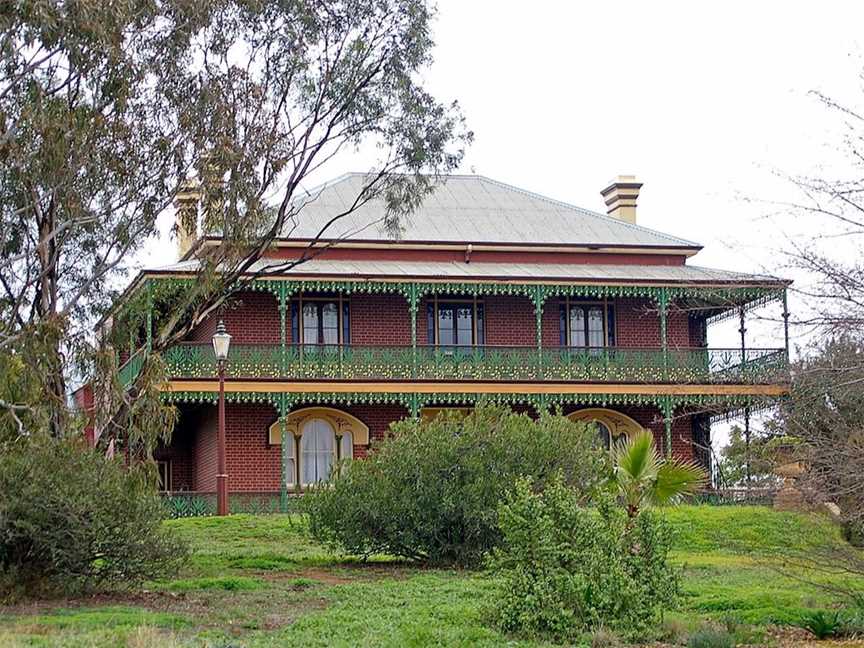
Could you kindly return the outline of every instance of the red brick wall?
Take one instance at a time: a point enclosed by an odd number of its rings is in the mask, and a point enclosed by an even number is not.
[[[269,428],[278,418],[274,408],[267,404],[226,403],[226,459],[230,492],[254,492],[279,491],[281,476],[281,445],[269,445]],[[157,450],[156,459],[172,459],[172,477],[174,490],[215,491],[217,468],[217,410],[214,405],[201,408],[200,414],[184,412],[175,431],[171,446]],[[358,405],[349,407],[336,407],[355,416],[368,426],[372,444],[384,438],[391,423],[408,416],[408,409],[398,405]],[[354,458],[367,457],[368,446],[354,444]],[[296,409],[313,405],[298,405]]]
[[[411,327],[407,303],[402,296],[389,294],[354,295],[350,298],[351,336],[353,345],[409,345]],[[278,344],[280,340],[280,321],[276,298],[268,293],[248,292],[240,294],[222,314],[233,341],[240,344]],[[532,346],[536,344],[536,325],[532,301],[522,296],[488,296],[481,299],[485,306],[486,344],[516,346]],[[631,298],[614,301],[617,346],[627,347],[660,347],[660,321],[656,306],[652,300]],[[685,312],[671,309],[667,319],[667,337],[670,348],[696,346],[699,341],[699,325]],[[559,300],[552,298],[544,304],[542,342],[547,347],[559,346]],[[214,315],[195,329],[189,337],[190,341],[209,342],[220,316]],[[431,299],[423,298],[418,310],[417,337],[419,344],[427,344],[427,304]],[[290,342],[290,320],[285,323]]]
[[[214,313],[192,331],[188,337],[189,341],[198,342],[210,342],[220,317],[224,320],[227,331],[232,335],[232,343],[243,344],[280,344],[280,317],[276,297],[269,293],[251,291],[240,293],[231,299],[221,314]],[[290,336],[290,320],[287,332]]]
[[[529,263],[578,264],[632,265],[685,265],[686,257],[682,254],[650,254],[595,252],[543,252],[525,249],[517,251],[474,250],[471,255],[471,262],[478,263],[524,264]],[[318,258],[324,259],[390,261],[428,261],[465,263],[465,250],[439,249],[400,249],[396,248],[382,249],[344,248],[334,246],[321,252]],[[269,258],[298,259],[302,251],[297,248],[271,248],[264,255]],[[302,274],[302,265],[298,270],[298,274]]]
[[[385,294],[362,295],[358,294],[350,297],[350,324],[352,345],[411,345],[411,326],[407,302],[401,295]],[[418,311],[418,324],[420,319],[425,320],[425,310]],[[425,343],[425,337],[421,338],[418,331],[418,343]]]
[[[194,450],[195,469],[194,490],[201,491],[216,491],[217,460],[217,416],[216,407],[212,406],[201,416],[199,420]]]
[[[175,491],[195,490],[195,451],[197,420],[193,412],[185,412],[181,409],[181,418],[178,422],[172,435],[172,444],[168,447],[159,447],[154,453],[154,458],[158,461],[171,461],[171,489]]]
[[[391,424],[409,416],[409,411],[401,405],[356,405],[356,406],[337,408],[346,411],[359,419],[369,427],[370,445],[380,442],[386,435]],[[354,457],[366,457],[369,447],[354,444]]]
[[[489,296],[484,298],[485,310],[484,315],[486,344],[506,346],[536,346],[536,321],[534,307],[532,301],[523,296]]]
[[[657,347],[661,345],[660,332],[660,317],[654,302],[646,299],[622,299],[615,302],[617,345],[625,347]],[[670,309],[667,319],[667,342],[670,347],[686,347],[691,345],[690,321],[686,312]]]
[[[226,465],[229,477],[229,491],[278,491],[280,486],[281,472],[281,445],[269,445],[269,427],[277,420],[278,416],[274,408],[267,404],[229,403],[226,407]]]
[[[478,303],[482,303],[484,308],[485,343],[489,345],[514,346],[536,346],[536,324],[533,303],[525,296],[492,295],[478,298]],[[417,338],[420,345],[428,344],[427,329],[427,304],[432,303],[433,298],[422,298],[418,314]],[[443,302],[447,298],[438,298]]]
[[[556,299],[548,299],[544,304],[542,319],[542,329],[541,333],[542,343],[543,347],[556,347],[560,346],[560,300]]]

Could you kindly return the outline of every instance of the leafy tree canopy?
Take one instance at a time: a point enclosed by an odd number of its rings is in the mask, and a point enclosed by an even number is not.
[[[422,0],[279,0],[155,1],[140,3],[35,0],[0,5],[0,271],[0,368],[18,387],[0,395],[10,435],[46,426],[57,436],[69,425],[66,382],[77,371],[91,372],[97,347],[93,326],[111,307],[121,280],[146,242],[157,234],[156,222],[191,176],[201,197],[203,232],[224,236],[223,243],[207,250],[199,276],[162,317],[154,338],[153,357],[219,306],[289,221],[302,218],[305,194],[301,188],[343,151],[367,145],[378,154],[352,209],[375,196],[384,196],[391,210],[385,226],[398,231],[398,219],[417,205],[431,185],[428,175],[454,169],[471,137],[455,104],[442,104],[423,87],[421,73],[431,62],[430,6]],[[134,425],[150,442],[163,433],[169,413],[152,417],[152,408],[137,409],[133,402],[154,392],[140,381],[159,377],[147,370],[129,393],[105,398],[110,410],[106,430],[127,429],[137,410],[149,412]],[[117,317],[118,332],[126,341],[140,319]],[[102,379],[103,390],[117,381]]]

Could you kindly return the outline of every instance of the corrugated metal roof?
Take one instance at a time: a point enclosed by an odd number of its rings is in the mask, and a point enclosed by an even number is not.
[[[451,175],[443,178],[414,213],[402,219],[400,242],[424,242],[526,244],[653,246],[698,248],[698,244],[552,199],[477,175]],[[331,218],[349,209],[364,186],[365,175],[352,172],[310,192],[309,196],[297,199],[304,204],[296,218],[286,224],[283,234],[285,238],[314,239]],[[324,238],[383,241],[393,240],[383,226],[386,209],[383,199],[374,199],[340,219],[326,230]]]
[[[346,260],[312,259],[290,269],[278,271],[274,274],[301,277],[349,277],[354,280],[378,278],[407,278],[463,280],[474,279],[534,280],[572,282],[580,281],[593,282],[597,281],[667,283],[742,283],[777,284],[783,280],[765,275],[754,275],[695,266],[576,264],[522,263],[488,263]],[[150,272],[195,272],[198,261],[191,260],[160,268],[151,269]],[[277,259],[265,259],[255,264],[249,271],[254,273],[269,269],[271,273],[285,262]]]

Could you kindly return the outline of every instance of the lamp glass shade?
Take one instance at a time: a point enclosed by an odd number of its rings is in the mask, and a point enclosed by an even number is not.
[[[220,321],[217,327],[216,333],[213,335],[212,340],[214,352],[217,360],[223,360],[227,359],[230,345],[231,335],[227,333],[227,332],[222,321]]]

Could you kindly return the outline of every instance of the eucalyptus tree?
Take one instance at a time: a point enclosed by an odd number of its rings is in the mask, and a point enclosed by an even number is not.
[[[157,234],[156,222],[197,168],[203,200],[202,229],[224,240],[203,254],[198,280],[165,312],[153,341],[153,369],[143,371],[133,389],[105,397],[113,426],[140,427],[143,437],[164,433],[170,417],[146,381],[158,376],[158,352],[183,335],[228,297],[287,224],[303,218],[303,184],[345,151],[369,145],[378,155],[351,208],[333,217],[333,223],[373,197],[384,196],[391,211],[385,225],[395,231],[400,217],[411,211],[431,185],[427,175],[455,168],[470,137],[456,104],[442,104],[423,87],[420,74],[431,63],[433,10],[422,0],[272,0],[225,0],[203,3],[187,0],[154,0],[136,3],[34,0],[0,6],[0,230],[3,252],[0,268],[0,407],[4,428],[20,434],[47,428],[59,436],[67,425],[66,381],[76,361],[90,365],[97,354],[92,325],[111,308],[119,281],[143,246]],[[126,335],[119,318],[113,334]]]

